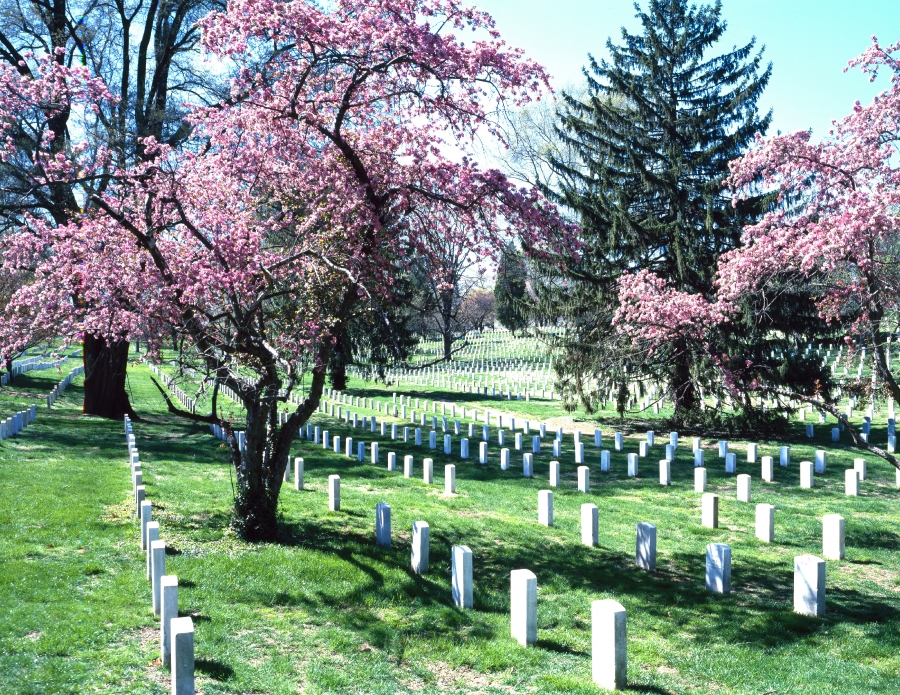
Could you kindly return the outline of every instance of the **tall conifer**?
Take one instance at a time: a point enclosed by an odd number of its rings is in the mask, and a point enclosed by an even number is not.
[[[772,65],[761,66],[762,50],[756,50],[754,42],[722,52],[717,45],[727,26],[721,16],[721,2],[697,7],[684,0],[650,0],[647,13],[635,6],[644,31],[632,35],[623,28],[620,46],[608,41],[610,61],[590,59],[586,99],[565,95],[559,135],[577,154],[577,165],[555,160],[559,183],[550,193],[575,214],[584,231],[585,255],[578,263],[545,264],[541,312],[561,315],[568,329],[561,343],[565,355],[556,362],[565,394],[589,408],[611,396],[621,403],[625,398],[624,384],[640,374],[667,382],[676,405],[676,418],[696,409],[703,382],[702,359],[682,344],[652,355],[628,353],[610,325],[616,304],[616,280],[623,273],[647,268],[680,290],[710,296],[718,255],[739,245],[741,230],[761,208],[761,200],[749,201],[735,208],[721,184],[728,173],[728,162],[742,153],[757,133],[767,131],[772,112],[760,117],[756,104],[770,77]]]

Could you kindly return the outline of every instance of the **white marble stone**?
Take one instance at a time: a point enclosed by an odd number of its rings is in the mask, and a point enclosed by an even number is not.
[[[523,456],[523,477],[529,478],[533,477],[533,454],[529,453],[525,453]]]
[[[178,580],[176,575],[163,575],[160,580],[161,602],[160,625],[160,633],[161,665],[171,667],[171,620],[178,617]]]
[[[610,690],[625,689],[627,672],[627,635],[626,612],[623,606],[614,599],[592,601],[591,606],[592,638],[591,643],[592,681],[601,687]]]
[[[165,543],[159,540],[155,540],[150,543],[152,595],[152,606],[154,615],[160,616],[161,606],[160,599],[161,579],[165,574]]]
[[[451,570],[452,576],[452,597],[454,605],[461,608],[473,608],[473,558],[471,550],[466,546],[452,546],[451,552],[452,564]]]
[[[429,458],[425,458],[423,462],[423,482],[426,484],[433,484],[434,476],[434,468],[433,459]]]
[[[656,526],[648,522],[642,522],[637,524],[636,531],[636,563],[638,567],[650,571],[655,571],[656,567]]]
[[[330,475],[328,479],[329,505],[329,510],[334,511],[340,511],[340,476],[336,475]]]
[[[770,543],[774,541],[774,505],[761,503],[756,505],[755,514],[755,534],[758,539]]]
[[[728,452],[725,457],[725,473],[736,473],[736,453]]]
[[[761,476],[764,481],[770,483],[774,481],[774,459],[770,456],[763,456],[761,460]]]
[[[779,450],[779,465],[784,467],[790,464],[790,446],[782,446]]]
[[[799,614],[814,617],[825,617],[825,594],[826,564],[823,559],[810,555],[803,555],[794,557],[794,611]]]
[[[757,444],[752,443],[748,444],[747,453],[747,461],[751,463],[757,462],[758,448]]]
[[[710,528],[718,528],[718,510],[719,496],[714,493],[704,493],[702,497],[702,505],[701,522],[703,526]]]
[[[859,481],[866,481],[867,467],[867,463],[866,459],[860,458],[855,458],[854,461],[854,470],[856,470],[859,475]]]
[[[159,523],[151,521],[147,523],[145,550],[146,562],[146,577],[148,581],[152,582],[152,560],[151,547],[153,542],[159,540],[159,532],[160,530]]]
[[[737,476],[737,500],[743,502],[751,503],[751,483],[752,479],[749,474],[741,474]]]
[[[639,471],[639,459],[638,455],[630,452],[627,456],[628,466],[628,470],[627,472],[629,477],[634,477],[638,475]]]
[[[376,543],[383,547],[391,547],[391,509],[388,503],[381,502],[376,505],[375,516],[375,527]]]
[[[822,521],[823,533],[823,555],[824,559],[839,560],[844,559],[845,555],[845,518],[838,514],[830,514],[824,516]]]
[[[447,464],[445,467],[445,483],[444,494],[446,495],[455,494],[456,490],[456,467],[452,464]]]
[[[671,485],[671,460],[659,460],[659,481],[661,485],[666,486]]]
[[[609,450],[601,450],[600,454],[601,454],[600,464],[601,466],[601,472],[610,472],[610,465],[611,455]],[[900,473],[900,471],[897,472]]]
[[[141,504],[141,508],[140,519],[141,523],[140,528],[140,546],[141,550],[146,550],[148,546],[147,543],[147,526],[152,520],[152,502],[145,500]]]
[[[534,573],[526,569],[520,569],[511,571],[510,613],[511,617],[511,635],[523,646],[533,645],[537,640],[537,581]]]
[[[809,461],[800,461],[800,488],[811,489],[814,485],[814,464]]]
[[[427,573],[429,566],[430,544],[430,527],[428,523],[424,521],[414,521],[412,527],[412,540],[411,563],[412,569],[415,574],[419,575]]]
[[[590,468],[587,466],[579,466],[577,470],[577,479],[578,491],[584,493],[589,493],[590,489]]]
[[[194,656],[194,630],[192,617],[173,617],[170,623],[171,640],[170,644],[171,654],[171,695],[194,695],[195,691],[194,674],[195,665]]]
[[[714,593],[731,593],[731,549],[727,544],[712,543],[707,545],[706,552],[706,589]]]
[[[488,444],[485,440],[479,443],[479,464],[487,464],[488,460]]]
[[[705,467],[696,467],[694,473],[694,492],[705,492],[707,481],[707,471]]]
[[[507,448],[501,448],[500,464],[501,470],[508,470],[510,463],[510,450]]]
[[[816,450],[815,455],[815,473],[820,474],[826,473],[827,467],[827,455],[826,451],[822,450]]]
[[[549,484],[553,487],[559,487],[560,483],[560,462],[556,461],[551,461],[549,469]]]
[[[694,459],[694,467],[704,467],[704,449],[698,448],[693,451]]]
[[[859,472],[855,469],[847,469],[845,472],[845,495],[850,496],[859,496]]]
[[[615,433],[614,443],[615,443],[614,447],[616,451],[623,451],[623,434],[620,432]]]
[[[548,527],[553,526],[553,492],[549,490],[542,490],[538,492],[538,523]]]
[[[599,509],[595,504],[589,503],[581,504],[581,538],[582,544],[595,547],[598,543],[599,515]]]

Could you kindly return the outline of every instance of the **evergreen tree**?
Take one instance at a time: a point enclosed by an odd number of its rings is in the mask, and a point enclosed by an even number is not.
[[[635,5],[643,30],[639,35],[622,30],[622,45],[607,42],[611,61],[589,59],[586,99],[565,95],[558,135],[577,154],[576,162],[557,160],[559,187],[548,192],[573,212],[584,230],[585,255],[577,262],[556,258],[542,266],[540,314],[561,315],[568,330],[560,342],[565,356],[556,363],[562,386],[570,401],[579,400],[589,410],[608,397],[616,399],[622,411],[626,383],[640,377],[666,383],[676,406],[676,419],[682,420],[699,406],[699,390],[712,391],[716,386],[704,382],[703,359],[684,344],[652,352],[627,351],[611,323],[617,303],[617,279],[624,273],[647,268],[679,290],[713,296],[712,282],[718,256],[739,245],[742,227],[758,215],[766,201],[754,198],[733,207],[730,195],[721,189],[730,161],[741,154],[757,134],[767,131],[772,113],[760,117],[756,104],[770,77],[771,65],[761,68],[762,50],[755,51],[755,41],[719,54],[714,48],[727,27],[721,16],[721,3],[696,7],[683,0],[650,0],[648,12]],[[772,325],[746,328],[758,340],[771,333]]]
[[[504,248],[501,254],[494,290],[496,320],[505,328],[513,332],[523,329],[528,326],[528,312],[525,305],[526,287],[526,273],[523,255],[518,251],[513,243],[509,243]]]

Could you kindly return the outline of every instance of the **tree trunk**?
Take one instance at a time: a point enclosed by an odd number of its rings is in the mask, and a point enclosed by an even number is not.
[[[345,332],[341,331],[338,335],[334,346],[330,362],[330,373],[332,388],[339,391],[344,391],[347,387],[347,374],[346,367],[351,355],[352,348],[347,337]]]
[[[452,358],[453,328],[454,321],[452,314],[453,296],[452,291],[445,291],[441,294],[440,303],[441,321],[444,361],[450,362]]]
[[[13,359],[10,357],[5,360],[5,366],[6,370],[9,375],[9,382],[12,383],[13,379]]]
[[[443,358],[445,362],[450,362],[452,358],[452,333],[448,332],[444,332],[442,335],[443,345]]]
[[[278,540],[278,501],[285,470],[289,463],[290,447],[295,441],[301,427],[315,407],[308,405],[306,413],[293,415],[284,426],[279,426],[275,399],[280,387],[280,381],[276,381],[264,387],[262,396],[258,393],[251,396],[243,402],[247,412],[244,431],[245,439],[244,451],[239,451],[236,434],[226,424],[237,481],[234,525],[242,539],[253,542]]]
[[[332,386],[335,390],[342,391],[346,390],[347,386],[347,379],[346,364],[341,358],[332,364],[331,377]]]
[[[698,408],[697,393],[691,374],[691,355],[683,341],[678,341],[672,363],[671,376],[671,384],[673,391],[673,398],[675,409],[674,418],[676,422],[683,420],[686,414]]]
[[[121,419],[125,414],[134,415],[125,389],[129,343],[123,340],[114,342],[110,345],[105,339],[86,334],[84,340],[84,413],[111,419]]]

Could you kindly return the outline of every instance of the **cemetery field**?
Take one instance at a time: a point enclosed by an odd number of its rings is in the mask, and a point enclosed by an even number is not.
[[[900,495],[892,467],[870,456],[858,498],[844,495],[844,472],[861,455],[831,441],[820,424],[813,440],[799,436],[792,442],[759,442],[758,458],[775,455],[774,483],[761,480],[759,463],[747,463],[745,442],[731,442],[739,472],[752,474],[752,502],[736,501],[736,474],[727,474],[715,441],[703,439],[709,491],[719,494],[719,528],[703,527],[689,436],[682,437],[668,487],[659,485],[658,464],[669,436],[660,431],[636,478],[626,476],[626,454],[638,451],[636,432],[611,457],[611,471],[603,473],[592,435],[584,437],[591,492],[578,492],[571,425],[559,456],[553,457],[549,430],[534,458],[534,478],[522,477],[522,451],[511,450],[510,470],[501,470],[494,422],[486,465],[478,463],[479,431],[466,461],[459,458],[459,436],[452,434],[452,454],[444,455],[441,429],[436,450],[423,446],[376,434],[318,412],[311,423],[334,435],[367,443],[365,463],[299,439],[293,455],[305,458],[305,491],[286,483],[282,491],[282,542],[248,545],[228,530],[233,485],[226,450],[205,428],[168,415],[145,366],[129,370],[129,390],[140,419],[133,423],[146,492],[167,547],[166,574],[178,575],[180,614],[193,617],[198,693],[600,693],[591,680],[591,601],[611,597],[627,609],[629,690],[638,693],[832,694],[897,693],[900,676]],[[19,376],[13,387],[0,389],[0,418],[37,402],[37,421],[0,448],[0,693],[168,693],[168,675],[159,665],[158,619],[152,612],[122,424],[82,416],[79,377],[48,412],[41,399],[62,376],[51,370]],[[846,558],[827,562],[825,618],[810,618],[793,613],[793,557],[822,554],[822,516],[835,513],[846,519]],[[510,571],[531,569],[538,582],[538,642],[524,649],[510,635]],[[465,544],[473,552],[474,608],[456,609],[451,599],[450,547]],[[706,544],[727,543],[732,549],[732,593],[713,595],[704,586]],[[374,397],[387,405],[394,391],[463,404],[469,394],[408,387],[384,388],[353,379],[346,394]],[[532,435],[538,422],[567,417],[550,402],[487,400],[480,406],[533,418]],[[410,570],[411,527],[420,519],[431,525],[430,570],[420,577]],[[650,521],[657,531],[657,568],[652,573],[635,565],[635,527]],[[827,472],[816,475],[814,489],[799,489],[799,461],[813,460],[816,448],[828,451]],[[599,507],[599,545],[581,545],[580,514],[584,502]],[[774,543],[755,538],[755,504],[775,505]],[[375,544],[375,505],[381,501],[391,505],[392,546]],[[554,496],[554,526],[538,524],[538,492],[551,489]],[[328,511],[328,475],[341,477],[341,511]],[[444,465],[456,465],[456,495],[444,495]],[[561,461],[561,485],[548,487],[550,460]],[[434,459],[434,484],[422,482],[424,457]],[[779,445],[791,445],[790,466],[778,466]],[[413,477],[402,477],[405,455],[414,455]],[[377,413],[378,420],[412,428],[411,422]],[[602,425],[605,449],[612,449],[613,426]],[[369,443],[379,441],[379,463],[370,463]],[[387,471],[388,452],[397,453],[397,470]]]

